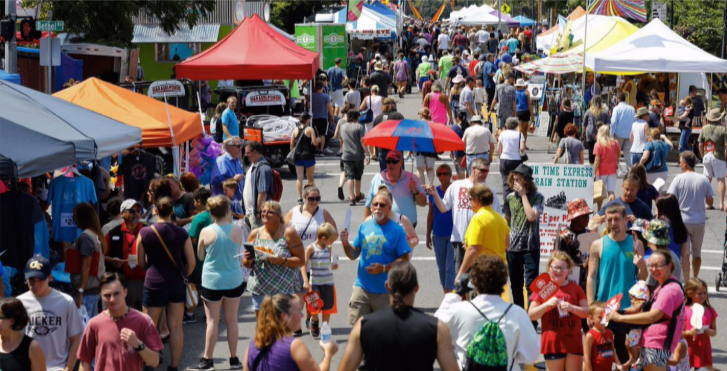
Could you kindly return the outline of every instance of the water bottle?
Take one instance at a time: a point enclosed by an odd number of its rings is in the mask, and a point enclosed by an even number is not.
[[[327,322],[323,322],[320,333],[320,343],[322,344],[326,344],[331,342],[332,340],[332,331],[328,323]]]

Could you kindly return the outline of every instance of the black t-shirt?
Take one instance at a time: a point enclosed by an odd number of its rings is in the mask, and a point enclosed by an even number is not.
[[[155,177],[155,172],[157,161],[156,157],[146,153],[142,152],[138,155],[130,154],[122,158],[122,163],[119,170],[124,178],[124,199],[133,199],[138,201],[142,199],[148,190],[150,181]]]
[[[24,269],[27,262],[33,255],[34,251],[35,237],[34,228],[37,223],[45,221],[38,202],[36,198],[22,191],[10,190],[0,195],[0,249],[4,250],[1,260],[3,265],[7,267],[12,267],[20,270]]]
[[[370,95],[370,89],[365,87],[358,87],[360,88],[356,89],[358,91],[362,101],[367,97]],[[356,111],[357,110],[361,107],[356,107]]]
[[[564,131],[567,124],[572,123],[574,118],[574,113],[572,112],[561,111],[558,115],[558,119],[557,132],[558,136],[562,138],[565,137]]]
[[[450,70],[447,75],[448,78],[452,79],[458,75],[458,74],[462,76],[464,78],[468,77],[469,73],[469,72],[464,66],[460,65],[454,65]]]
[[[379,95],[383,98],[388,98],[388,88],[392,81],[391,77],[386,73],[382,71],[376,71],[371,74],[370,78],[372,85],[377,85],[379,89]]]
[[[381,122],[389,120],[404,120],[405,118],[401,113],[397,112],[389,112],[387,113],[383,113],[378,116],[374,119],[373,124],[374,127],[381,123]]]
[[[181,219],[190,217],[195,210],[194,199],[193,195],[190,193],[184,193],[184,195],[174,202],[175,217]]]

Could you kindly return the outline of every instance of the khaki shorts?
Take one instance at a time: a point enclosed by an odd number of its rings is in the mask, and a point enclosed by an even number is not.
[[[705,224],[689,224],[685,223],[686,228],[688,232],[690,244],[690,255],[695,258],[700,258],[702,249],[703,240],[705,232]]]
[[[381,294],[375,294],[367,292],[362,288],[354,285],[351,298],[349,302],[349,322],[351,325],[355,325],[356,321],[361,317],[366,315],[389,307],[389,293]]]

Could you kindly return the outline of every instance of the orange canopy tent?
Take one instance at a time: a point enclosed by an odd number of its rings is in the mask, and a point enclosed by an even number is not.
[[[585,9],[584,9],[580,6],[579,6],[571,12],[566,18],[572,21],[573,21],[585,15],[586,13]],[[560,25],[556,24],[549,29],[538,35],[539,36],[544,36],[559,31],[559,26]]]
[[[55,93],[54,96],[65,100],[128,125],[142,129],[142,144],[148,148],[173,146],[169,120],[165,103],[153,98],[120,87],[95,78],[89,78],[81,83]],[[176,143],[181,144],[194,138],[202,133],[202,127],[199,114],[186,111],[169,105],[169,113]]]

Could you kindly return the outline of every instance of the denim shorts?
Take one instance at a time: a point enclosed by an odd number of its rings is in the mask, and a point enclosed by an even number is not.
[[[299,160],[295,161],[295,166],[300,167],[302,167],[306,169],[312,167],[314,167],[316,164],[316,160],[314,159],[310,160]]]
[[[174,303],[185,303],[186,299],[186,288],[184,282],[180,282],[172,285],[167,285],[164,289],[156,290],[145,287],[144,286],[143,293],[142,305],[147,308],[156,308],[165,307],[169,304]]]

